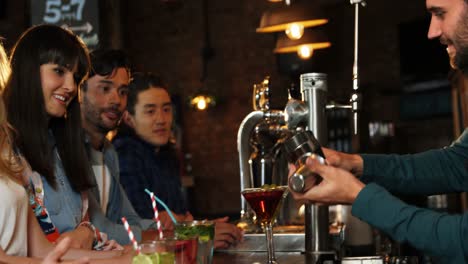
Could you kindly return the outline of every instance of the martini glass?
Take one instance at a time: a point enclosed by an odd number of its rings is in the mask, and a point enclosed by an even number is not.
[[[267,246],[267,255],[268,257],[267,264],[277,264],[274,249],[273,238],[272,223],[275,217],[278,208],[282,200],[286,193],[287,186],[276,186],[278,187],[260,188],[246,188],[241,192],[244,197],[245,198],[256,215],[257,221],[261,221],[260,222],[266,234]]]

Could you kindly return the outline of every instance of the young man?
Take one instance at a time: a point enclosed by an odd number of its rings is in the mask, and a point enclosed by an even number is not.
[[[128,84],[130,80],[130,70],[128,61],[124,53],[118,50],[97,50],[90,54],[92,67],[89,78],[81,88],[81,103],[82,123],[86,136],[86,145],[95,178],[96,187],[91,190],[90,194],[92,202],[90,206],[90,210],[102,210],[107,219],[92,217],[99,214],[90,214],[92,223],[102,231],[108,234],[109,238],[114,239],[122,244],[129,244],[129,239],[127,233],[120,219],[125,215],[138,241],[142,239],[142,231],[154,226],[154,221],[141,219],[134,210],[120,184],[118,158],[113,146],[106,138],[107,133],[116,128],[127,105]],[[155,231],[147,231],[149,236]]]
[[[113,142],[119,155],[121,178],[121,182],[125,189],[130,200],[139,214],[144,218],[152,218],[151,204],[143,190],[147,188],[167,204],[169,208],[177,214],[178,221],[191,220],[192,216],[188,211],[181,190],[180,174],[177,157],[174,151],[173,145],[169,142],[173,117],[171,100],[169,94],[160,79],[151,74],[135,74],[129,86],[129,92],[127,110],[117,136]],[[227,217],[216,220],[215,237],[215,248],[224,248],[242,239],[242,231],[232,224],[227,223]]]
[[[447,263],[468,263],[468,213],[461,215],[450,215],[408,205],[390,194],[389,192],[426,195],[468,191],[468,127],[458,140],[448,147],[412,155],[352,155],[324,149],[329,166],[322,165],[312,160],[307,161],[310,169],[325,178],[319,185],[312,188],[304,194],[294,194],[296,199],[306,199],[315,202],[353,204],[352,214],[364,221],[392,236],[396,241],[406,241],[427,253],[441,258]],[[427,9],[432,15],[428,38],[439,38],[442,44],[446,45],[453,66],[468,75],[468,0],[426,0]]]

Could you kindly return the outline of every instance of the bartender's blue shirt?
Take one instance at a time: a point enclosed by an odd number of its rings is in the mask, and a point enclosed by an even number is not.
[[[408,205],[389,193],[428,195],[468,191],[468,129],[466,129],[460,138],[448,147],[412,155],[362,155],[364,162],[364,170],[360,180],[368,184],[359,194],[353,205],[352,214],[360,219],[385,232],[398,241],[406,241],[426,253],[442,258],[444,263],[468,263],[468,213],[453,215]]]

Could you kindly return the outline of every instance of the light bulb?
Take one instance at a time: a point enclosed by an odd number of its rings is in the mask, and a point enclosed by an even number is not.
[[[291,25],[290,23],[285,31],[286,34],[290,39],[295,40],[299,39],[303,36],[304,32],[304,27],[302,24],[296,23],[292,23]]]
[[[306,59],[310,58],[313,54],[313,49],[310,47],[306,45],[303,45],[299,47],[297,52],[299,57],[302,59]]]
[[[205,110],[207,106],[207,103],[204,97],[202,97],[197,103],[197,108],[200,110]]]

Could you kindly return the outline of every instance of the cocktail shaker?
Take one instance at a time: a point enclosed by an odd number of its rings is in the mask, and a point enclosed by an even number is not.
[[[321,164],[325,164],[325,158],[320,144],[311,131],[301,131],[284,142],[284,146],[289,162],[295,164],[296,168],[297,168],[293,175],[289,179],[288,184],[290,189],[295,192],[304,193],[312,187],[320,183],[323,178],[319,175],[310,171],[305,164],[308,157],[318,160]]]

